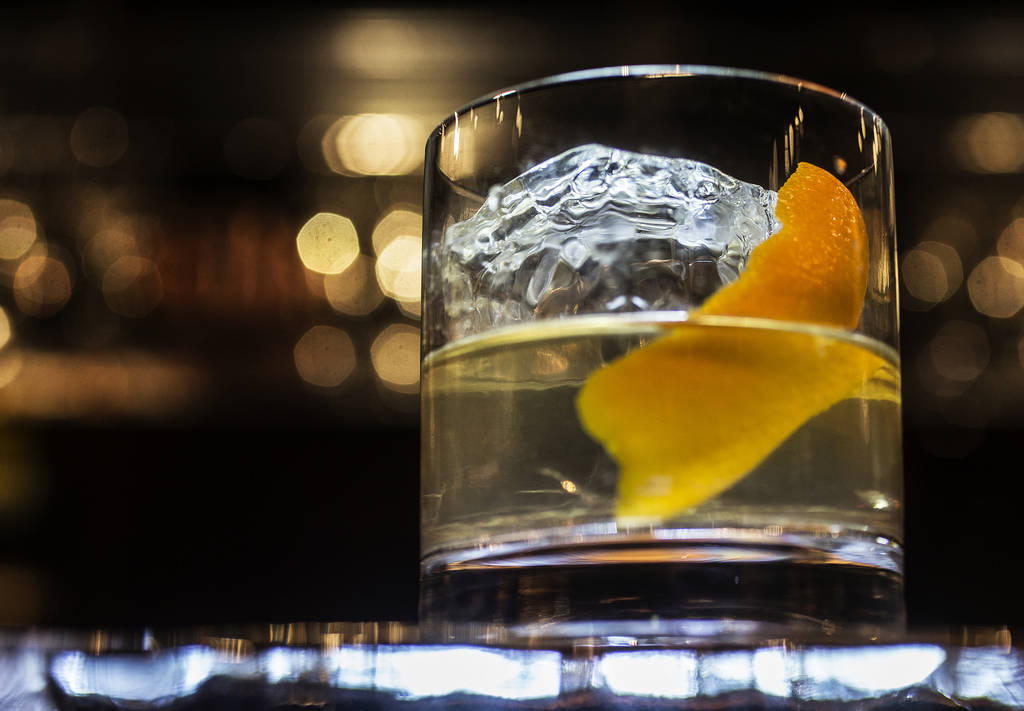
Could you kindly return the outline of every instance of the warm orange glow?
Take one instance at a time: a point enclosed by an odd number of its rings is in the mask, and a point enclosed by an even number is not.
[[[15,272],[13,283],[15,301],[19,309],[25,314],[36,317],[46,317],[51,316],[61,310],[70,298],[72,286],[69,273],[64,263],[58,258],[42,255],[34,255],[27,258],[20,264]]]
[[[336,387],[347,379],[356,366],[355,350],[349,335],[340,329],[324,325],[317,325],[309,329],[299,340],[294,347],[293,354],[296,369],[302,379],[308,383],[322,387]]]
[[[23,356],[17,349],[5,349],[0,355],[0,389],[4,388],[14,381],[21,371],[23,364]]]
[[[163,295],[163,288],[159,271],[155,263],[148,259],[136,256],[122,256],[115,260],[105,272],[102,279],[102,289],[105,301],[112,311],[121,315],[134,318],[140,318],[150,313],[160,301]]]
[[[420,365],[419,350],[419,329],[405,324],[392,324],[384,329],[374,341],[371,347],[371,358],[375,372],[384,385],[399,392],[415,392],[418,386]]]
[[[0,355],[0,382],[9,377],[6,387],[0,388],[0,410],[12,416],[35,419],[60,418],[102,418],[112,415],[159,416],[174,412],[195,402],[203,386],[200,374],[188,366],[136,350],[105,351],[101,352],[76,352],[72,354],[44,351],[6,352]],[[5,361],[15,355],[17,361]]]
[[[7,346],[11,339],[13,334],[10,320],[6,311],[1,305],[0,307],[0,350]]]
[[[408,236],[399,236],[389,243],[378,256],[376,267],[376,275],[382,291],[388,296],[398,301],[410,302],[418,300],[420,293],[421,249],[421,239]]]
[[[330,274],[323,277],[323,289],[324,295],[331,307],[337,312],[353,316],[364,316],[373,312],[384,300],[384,294],[380,291],[374,275],[374,260],[366,255],[358,255],[351,265],[344,271],[338,274]]]
[[[75,121],[70,132],[70,145],[72,153],[80,163],[93,167],[106,167],[114,164],[123,156],[129,144],[129,133],[127,124],[122,115],[113,109],[102,107],[94,107],[85,110]]]
[[[26,253],[37,239],[37,229],[36,222],[31,209],[23,203],[13,199],[3,198],[0,202],[0,259],[9,260],[17,259]]]

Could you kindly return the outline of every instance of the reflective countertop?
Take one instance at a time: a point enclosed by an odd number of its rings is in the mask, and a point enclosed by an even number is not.
[[[7,630],[0,633],[0,708],[39,711],[71,709],[399,709],[711,709],[855,708],[859,709],[1024,708],[1024,652],[1013,645],[1007,630],[991,629],[888,636],[865,630],[830,635],[746,630],[727,621],[653,622],[629,629],[581,626],[577,636],[546,636],[544,628],[511,630],[484,626],[423,628],[397,623],[325,623],[273,624],[166,631],[149,630],[113,631]]]

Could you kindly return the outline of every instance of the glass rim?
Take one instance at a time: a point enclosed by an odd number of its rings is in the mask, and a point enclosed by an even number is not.
[[[868,106],[845,92],[841,92],[819,83],[784,74],[751,69],[697,64],[625,64],[565,72],[522,82],[482,95],[452,111],[433,128],[431,137],[441,133],[461,116],[481,107],[512,96],[543,89],[567,86],[597,80],[618,78],[627,79],[652,79],[656,78],[679,79],[691,77],[746,79],[796,88],[797,90],[830,97],[864,112],[880,124],[883,132],[889,134],[888,126],[879,114]]]

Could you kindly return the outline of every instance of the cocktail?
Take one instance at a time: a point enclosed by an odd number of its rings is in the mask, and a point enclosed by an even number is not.
[[[726,620],[757,625],[898,626],[903,622],[900,389],[891,154],[888,132],[878,115],[842,94],[800,80],[736,70],[646,66],[584,72],[547,79],[483,98],[456,112],[437,128],[426,146],[422,400],[422,613],[423,619],[551,626],[593,621]]]

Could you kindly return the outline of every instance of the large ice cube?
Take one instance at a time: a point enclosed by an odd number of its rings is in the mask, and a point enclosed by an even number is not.
[[[432,257],[439,268],[448,340],[514,323],[557,315],[644,310],[680,310],[697,306],[718,287],[737,278],[753,248],[781,227],[774,215],[777,193],[730,177],[710,165],[683,158],[667,158],[590,144],[571,149],[539,164],[504,185],[492,188],[484,205],[470,219],[450,225]]]

